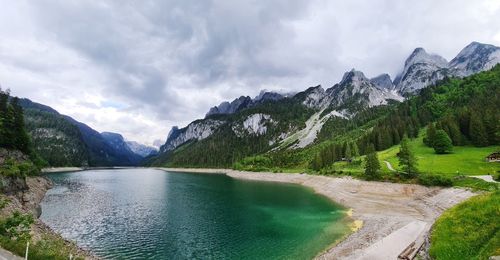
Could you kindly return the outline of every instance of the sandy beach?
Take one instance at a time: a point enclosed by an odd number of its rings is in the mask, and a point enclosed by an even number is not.
[[[248,172],[220,169],[196,169],[158,168],[169,171],[225,174],[234,178],[259,181],[267,181],[293,183],[303,185],[311,188],[315,191],[350,209],[349,214],[354,221],[353,228],[357,230],[329,249],[318,255],[317,259],[394,259],[414,241],[417,249],[424,243],[431,227],[435,220],[443,211],[476,194],[464,189],[450,188],[426,187],[418,185],[363,181],[347,177],[340,178],[302,174],[280,173]],[[410,255],[414,255],[417,251],[413,251]]]

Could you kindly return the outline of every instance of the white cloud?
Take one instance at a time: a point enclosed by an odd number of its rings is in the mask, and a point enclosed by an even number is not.
[[[87,124],[99,131],[121,132],[128,139],[149,143],[156,139],[165,139],[170,127],[174,125],[182,126],[201,116],[212,106],[241,95],[256,96],[261,89],[299,91],[318,84],[329,86],[337,82],[345,71],[354,67],[373,77],[386,71],[394,77],[411,51],[419,46],[450,59],[472,40],[500,45],[500,3],[494,0],[471,1],[465,0],[439,1],[427,0],[414,2],[390,0],[366,1],[289,0],[260,1],[104,1],[22,0],[16,1],[0,0],[0,83],[5,87],[10,87],[14,94],[46,104]]]

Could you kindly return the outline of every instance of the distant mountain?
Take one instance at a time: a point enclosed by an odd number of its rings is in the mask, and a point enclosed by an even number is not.
[[[254,99],[244,95],[230,102],[224,102],[210,109],[205,118],[194,121],[183,128],[173,127],[161,149],[156,161],[151,160],[152,164],[182,166],[221,166],[228,167],[227,163],[251,154],[288,149],[303,149],[317,142],[319,137],[325,138],[329,137],[328,131],[341,128],[353,120],[362,121],[384,111],[383,106],[404,101],[405,97],[415,94],[425,88],[449,77],[462,77],[492,68],[496,64],[500,62],[500,50],[495,46],[474,42],[464,48],[450,63],[439,55],[427,53],[423,48],[416,48],[406,60],[402,70],[393,81],[387,73],[368,79],[363,72],[354,69],[345,73],[340,82],[325,90],[320,86],[312,87],[292,95],[286,95],[270,92],[263,92]],[[225,156],[224,160],[210,158],[215,153]]]
[[[135,153],[129,146],[121,134],[109,132],[102,132],[101,135],[104,140],[106,140],[109,145],[113,148],[116,153],[123,157],[128,158],[129,161],[133,163],[133,165],[137,165],[142,160],[143,156],[140,155]]]
[[[33,141],[34,147],[38,154],[52,166],[132,166],[138,164],[140,157],[130,151],[126,151],[119,149],[111,144],[98,132],[83,123],[79,122],[68,116],[59,113],[51,107],[34,102],[28,99],[21,99],[20,104],[25,111],[25,120],[27,129]]]
[[[248,96],[242,96],[236,99],[231,102],[223,102],[217,106],[213,107],[207,112],[206,117],[213,115],[228,114],[232,114],[242,110],[248,108],[252,107],[267,101],[276,101],[282,99],[289,95],[287,94],[283,95],[275,92],[270,92],[262,91],[258,96],[253,99]]]
[[[126,143],[130,150],[134,153],[143,157],[143,158],[148,156],[155,155],[158,153],[158,149],[154,147],[145,145],[134,141],[126,141]]]

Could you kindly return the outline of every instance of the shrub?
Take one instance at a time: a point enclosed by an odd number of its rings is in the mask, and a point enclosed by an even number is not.
[[[418,178],[418,183],[425,186],[438,186],[449,187],[453,185],[453,182],[451,178],[445,176],[433,174],[420,174]]]

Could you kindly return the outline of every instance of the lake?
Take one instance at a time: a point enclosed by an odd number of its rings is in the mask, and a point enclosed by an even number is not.
[[[42,220],[65,238],[75,241],[79,245],[106,259],[311,259],[350,231],[344,208],[300,185],[240,180],[220,174],[175,173],[160,170],[136,168],[132,169],[93,170],[69,173],[54,173],[45,175],[55,183],[54,188],[48,191],[42,203]]]

